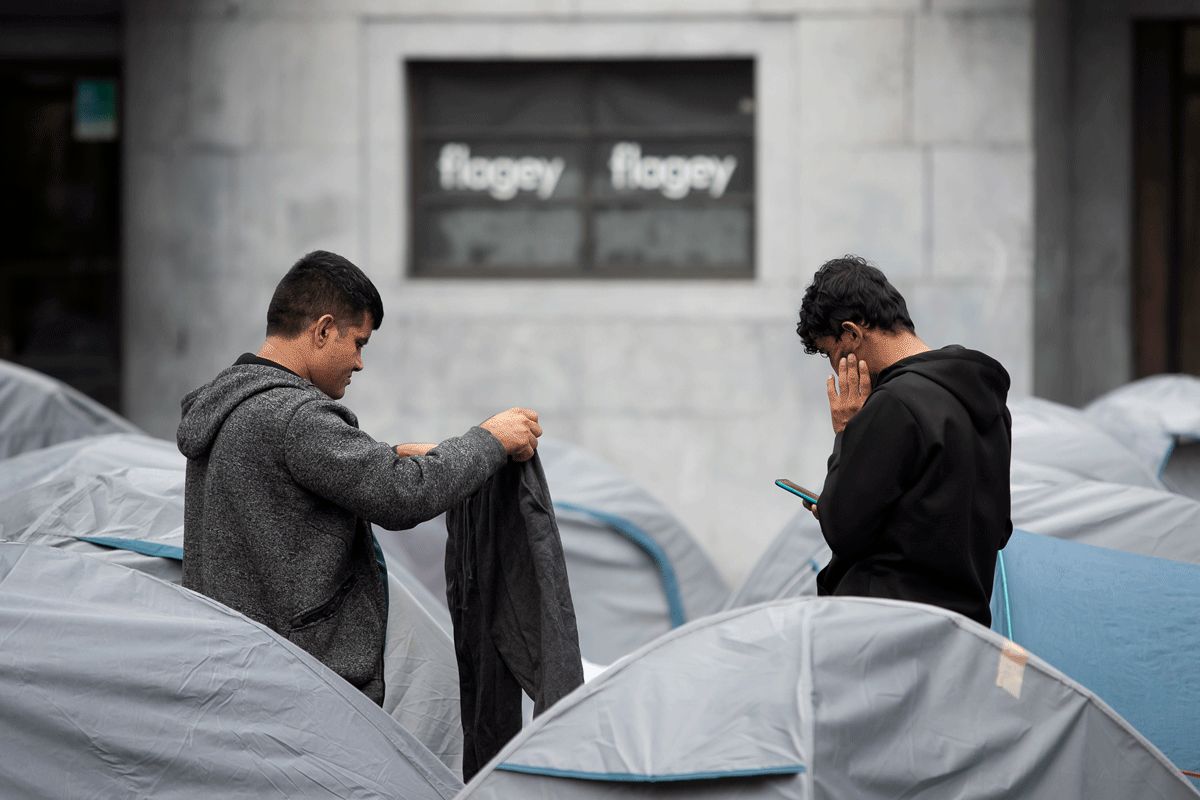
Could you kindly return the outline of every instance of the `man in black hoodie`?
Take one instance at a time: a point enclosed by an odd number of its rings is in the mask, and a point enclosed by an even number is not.
[[[519,462],[531,458],[541,432],[535,412],[512,408],[441,444],[386,445],[360,431],[355,415],[339,402],[354,373],[363,369],[362,350],[384,317],[381,297],[367,276],[343,256],[316,250],[300,259],[279,282],[268,309],[266,339],[256,355],[245,353],[210,382],[184,397],[176,442],[186,457],[183,584],[265,624],[321,661],[379,704],[384,701],[383,656],[388,596],[383,561],[369,523],[398,531],[432,518],[476,492],[511,456]]]
[[[958,612],[987,626],[991,623],[990,602],[997,554],[1011,536],[1010,491],[1011,418],[1005,404],[1010,378],[1000,363],[982,353],[952,345],[933,351],[917,337],[903,298],[878,269],[853,255],[824,263],[803,297],[797,329],[807,353],[827,355],[837,375],[826,382],[836,440],[817,507],[805,503],[817,517],[834,557],[818,576],[818,594],[882,597],[928,603]]]

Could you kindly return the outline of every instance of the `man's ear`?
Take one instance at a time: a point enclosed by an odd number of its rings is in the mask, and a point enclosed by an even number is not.
[[[842,324],[842,338],[848,335],[852,343],[856,343],[862,341],[864,336],[864,330],[862,326],[857,323],[845,320]]]
[[[314,324],[312,331],[314,349],[321,349],[335,339],[336,327],[334,323],[334,317],[329,314],[325,314],[318,319]]]

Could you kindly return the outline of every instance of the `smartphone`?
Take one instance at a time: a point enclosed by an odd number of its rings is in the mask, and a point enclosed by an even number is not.
[[[776,485],[790,492],[815,505],[818,503],[818,494],[810,490],[798,485],[791,481],[786,479],[779,479],[775,481]]]

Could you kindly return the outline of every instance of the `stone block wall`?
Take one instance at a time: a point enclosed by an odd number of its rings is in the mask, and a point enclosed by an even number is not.
[[[367,431],[388,442],[438,440],[514,404],[538,409],[547,434],[580,444],[612,462],[659,497],[685,522],[732,583],[737,583],[798,504],[772,484],[780,476],[819,488],[832,439],[824,383],[829,365],[805,355],[793,330],[802,290],[822,261],[852,251],[877,262],[907,297],[919,334],[933,347],[956,342],[986,350],[1010,369],[1014,395],[1031,391],[1033,187],[1032,13],[1028,2],[993,0],[472,0],[450,4],[433,0],[130,0],[126,16],[125,394],[128,416],[157,435],[174,436],[180,397],[262,341],[266,304],[276,281],[297,256],[318,247],[343,253],[366,269],[383,292],[387,317],[365,352],[366,369],[346,398]],[[700,57],[753,56],[757,65],[757,266],[753,281],[431,281],[406,278],[406,179],[402,62],[404,57]]]

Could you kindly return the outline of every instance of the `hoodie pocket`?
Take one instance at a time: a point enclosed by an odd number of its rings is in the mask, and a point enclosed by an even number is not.
[[[357,577],[351,573],[332,596],[328,600],[293,617],[291,621],[291,631],[298,631],[321,622],[335,615],[343,604],[347,596],[353,588]]]

